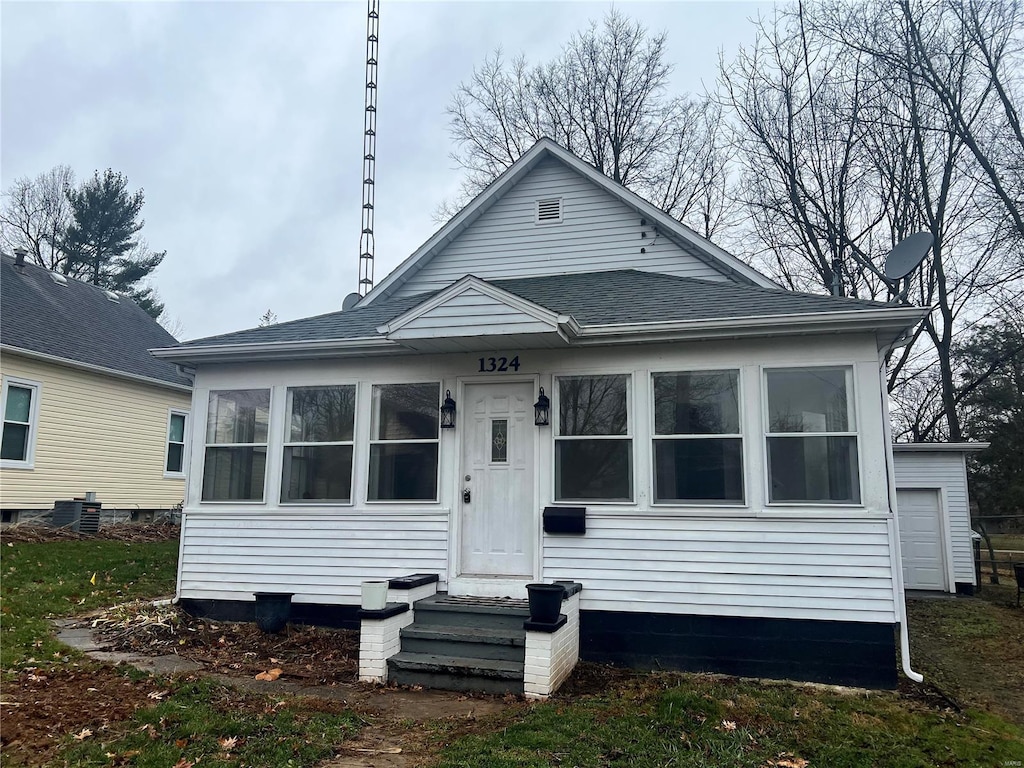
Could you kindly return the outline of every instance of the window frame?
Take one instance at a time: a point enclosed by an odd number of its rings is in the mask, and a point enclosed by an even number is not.
[[[365,505],[436,505],[440,503],[442,478],[441,469],[442,460],[441,447],[440,408],[444,390],[441,378],[433,381],[380,381],[372,382],[369,387],[369,409],[367,422],[368,434],[365,461],[366,474],[365,479]],[[371,499],[373,445],[397,445],[401,444],[427,444],[436,446],[437,456],[435,467],[435,493],[433,499]],[[437,420],[436,437],[431,439],[419,438],[400,440],[383,440],[374,437],[374,427],[380,420],[374,409],[378,407],[374,396],[378,387],[429,385],[437,384],[438,389],[437,406]]]
[[[10,386],[30,390],[31,396],[28,422],[10,422],[14,424],[22,424],[28,426],[28,435],[26,441],[25,459],[0,459],[0,468],[7,469],[13,469],[34,470],[34,464],[38,431],[39,413],[42,386],[40,382],[20,377],[4,375],[0,388],[0,438],[2,438],[2,430],[7,421],[7,399]]]
[[[182,479],[186,478],[189,459],[191,418],[190,410],[172,407],[168,409],[164,459],[164,468],[163,477],[170,479]],[[183,431],[182,454],[181,470],[177,471],[168,470],[167,465],[171,443],[171,423],[175,415],[183,416],[185,420]]]
[[[351,507],[355,505],[355,492],[357,452],[356,447],[359,425],[359,385],[353,381],[348,383],[309,384],[284,387],[284,413],[281,431],[282,442],[280,446],[281,465],[279,474],[280,486],[278,493],[278,503],[282,506],[295,506],[299,507],[322,506]],[[287,448],[302,447],[347,446],[352,447],[352,456],[349,480],[349,500],[308,499],[285,500],[284,496],[285,490],[285,452]],[[291,415],[289,394],[294,389],[326,389],[347,387],[353,390],[353,410],[352,439],[348,441],[300,442],[290,442]]]
[[[226,387],[206,390],[206,405],[204,423],[202,472],[198,486],[199,503],[217,505],[267,505],[267,486],[271,471],[271,445],[274,426],[275,386],[243,387]],[[260,499],[203,499],[206,470],[206,452],[209,447],[220,448],[255,447],[265,446],[266,451],[262,493]],[[265,391],[269,393],[267,412],[267,443],[208,443],[210,397],[216,393],[234,391]]]
[[[650,445],[649,460],[650,504],[652,508],[691,508],[712,507],[716,509],[748,509],[750,504],[747,447],[744,430],[747,415],[743,396],[744,388],[744,375],[742,366],[730,367],[694,368],[650,371],[648,376],[649,408],[649,431]],[[693,439],[740,439],[740,448],[742,495],[742,500],[690,500],[658,501],[656,473],[657,465],[655,442],[659,440],[691,440]],[[702,374],[716,374],[715,373],[736,374],[737,418],[738,433],[690,434],[658,435],[656,423],[656,397],[654,380],[657,375]]]
[[[597,371],[563,372],[552,375],[551,420],[551,479],[550,496],[552,504],[558,505],[617,506],[638,507],[637,478],[637,446],[635,416],[635,390],[633,384],[636,372],[632,370],[602,370]],[[628,454],[630,458],[630,497],[626,499],[557,499],[558,478],[557,473],[557,443],[562,440],[613,440],[628,441],[630,445]],[[595,435],[561,436],[561,411],[560,407],[561,391],[560,382],[565,379],[605,376],[623,376],[626,380],[625,402],[626,408],[626,432],[621,435]]]
[[[863,480],[864,470],[862,451],[863,439],[860,433],[860,426],[855,363],[818,364],[760,365],[761,402],[764,506],[775,508],[811,508],[815,507],[865,509]],[[785,501],[773,501],[771,492],[770,457],[768,444],[769,438],[853,437],[855,441],[855,451],[857,462],[857,476],[853,487],[857,488],[859,501],[810,500],[806,501],[789,500]],[[783,371],[810,371],[815,370],[841,370],[845,372],[847,391],[847,426],[855,429],[842,432],[770,432],[770,406],[767,379],[768,372]]]

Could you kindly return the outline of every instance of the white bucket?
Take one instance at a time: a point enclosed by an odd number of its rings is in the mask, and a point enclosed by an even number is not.
[[[361,585],[361,608],[364,610],[382,610],[387,606],[388,581],[385,580],[364,581]]]

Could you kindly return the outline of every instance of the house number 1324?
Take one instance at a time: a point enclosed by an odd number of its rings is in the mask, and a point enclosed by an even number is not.
[[[519,357],[516,356],[510,359],[506,357],[485,357],[478,358],[479,364],[479,372],[506,372],[510,370],[518,371],[520,367]]]

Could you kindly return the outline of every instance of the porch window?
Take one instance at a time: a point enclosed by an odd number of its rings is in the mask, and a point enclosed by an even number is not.
[[[209,397],[202,495],[203,501],[263,501],[264,492],[270,404],[270,389],[232,390],[211,391]]]
[[[351,495],[355,409],[355,385],[342,386],[288,388],[287,393],[286,413],[288,418],[284,443],[281,498],[282,502],[324,501],[351,502]]]
[[[0,401],[0,412],[2,412],[2,436],[0,436],[0,467],[31,469],[34,463],[34,452],[37,428],[38,412],[39,384],[18,379],[10,379],[4,376]]]
[[[179,477],[184,475],[186,435],[186,427],[188,412],[173,409],[169,411],[167,446],[165,469],[165,475]]]
[[[416,383],[412,384],[374,385],[372,399],[371,432],[368,495],[368,501],[437,501],[440,383]]]
[[[742,441],[739,412],[738,371],[706,371],[687,373],[658,373],[653,376],[654,410],[654,497],[656,503],[727,502],[742,503],[744,499]]]
[[[860,503],[857,436],[852,394],[852,368],[848,367],[801,368],[766,370],[766,435],[769,483],[769,501],[776,502]]]
[[[627,402],[629,379],[628,375],[563,376],[557,380],[558,420],[555,442],[555,500],[560,501],[632,501],[632,443]]]

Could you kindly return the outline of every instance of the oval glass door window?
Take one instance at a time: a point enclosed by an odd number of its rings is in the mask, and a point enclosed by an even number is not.
[[[491,421],[491,463],[507,463],[508,435],[508,421],[505,419],[497,419]]]

